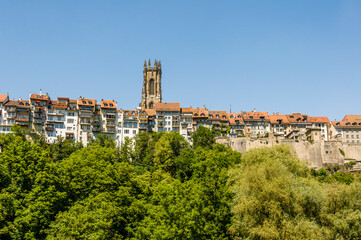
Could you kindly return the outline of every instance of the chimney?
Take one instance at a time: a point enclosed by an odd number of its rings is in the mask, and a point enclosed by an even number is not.
[[[39,95],[42,96],[42,89],[40,89],[40,91]]]

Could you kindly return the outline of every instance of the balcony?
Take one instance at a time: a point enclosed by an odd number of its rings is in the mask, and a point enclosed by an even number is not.
[[[92,116],[92,114],[91,113],[87,113],[82,112],[80,113],[80,117],[82,117],[91,118]]]
[[[93,132],[100,132],[101,130],[101,128],[99,127],[93,127]]]
[[[106,126],[111,126],[115,127],[115,123],[113,122],[108,122],[107,121]]]
[[[89,121],[86,122],[82,121],[79,123],[82,125],[91,125],[91,122]]]
[[[47,115],[52,116],[64,116],[64,113],[62,113],[55,111],[49,111],[48,110]]]

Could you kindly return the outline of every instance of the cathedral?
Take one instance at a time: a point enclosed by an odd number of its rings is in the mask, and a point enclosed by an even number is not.
[[[144,62],[143,77],[142,100],[139,106],[143,109],[153,109],[155,103],[161,103],[162,101],[161,75],[162,74],[161,67],[161,62],[156,60],[155,59],[154,66],[152,67],[149,59],[148,64],[148,66],[146,61]]]

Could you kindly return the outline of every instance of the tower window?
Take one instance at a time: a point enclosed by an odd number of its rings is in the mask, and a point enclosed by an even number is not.
[[[150,95],[154,95],[155,93],[155,88],[154,84],[155,86],[154,79],[150,79],[149,84],[149,93]]]

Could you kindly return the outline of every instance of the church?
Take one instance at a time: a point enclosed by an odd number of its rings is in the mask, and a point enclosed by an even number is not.
[[[162,98],[161,77],[162,73],[161,66],[161,62],[156,60],[155,60],[153,68],[149,59],[148,64],[148,66],[146,61],[144,62],[143,77],[142,100],[139,106],[143,109],[153,109],[155,103],[162,103]]]

